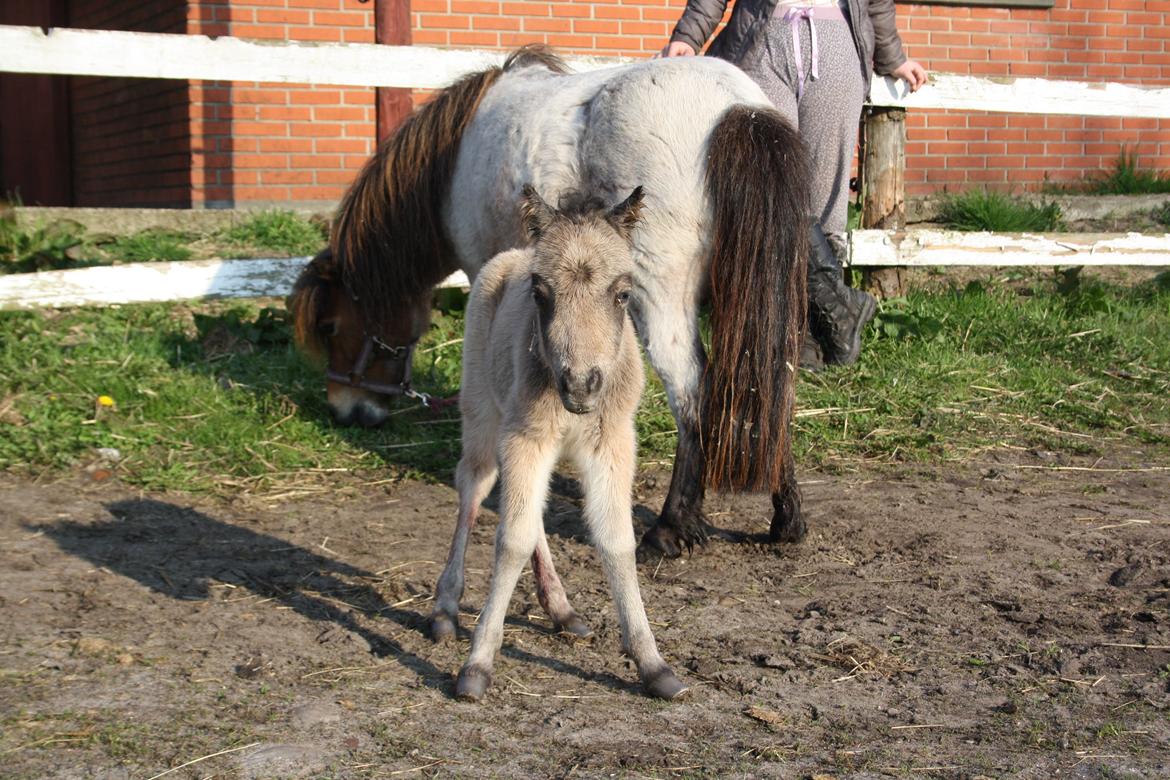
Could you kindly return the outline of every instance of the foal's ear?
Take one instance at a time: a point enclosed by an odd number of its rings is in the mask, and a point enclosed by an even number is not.
[[[531,238],[537,239],[545,232],[555,217],[556,212],[541,197],[532,185],[526,184],[522,187],[520,209],[522,223]]]
[[[608,221],[623,238],[629,239],[633,229],[640,220],[643,202],[643,187],[639,185],[633,191],[629,197],[612,208],[607,216]]]

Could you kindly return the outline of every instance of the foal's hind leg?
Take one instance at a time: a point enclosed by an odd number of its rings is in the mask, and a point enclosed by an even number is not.
[[[475,524],[481,504],[491,489],[497,476],[496,458],[488,437],[495,437],[495,426],[490,424],[487,434],[472,440],[465,433],[464,452],[456,469],[456,483],[459,496],[459,517],[445,568],[437,583],[433,609],[430,618],[431,637],[435,642],[442,642],[454,637],[457,629],[459,604],[464,588],[464,561],[469,535]]]
[[[796,543],[802,541],[807,532],[807,527],[802,515],[800,490],[797,482],[793,457],[790,451],[785,458],[783,484],[778,492],[772,494],[772,500],[774,511],[769,534],[769,541],[775,543]]]
[[[704,455],[700,434],[700,389],[706,358],[698,330],[698,313],[692,295],[683,290],[674,290],[667,294],[646,295],[654,301],[640,301],[636,312],[639,332],[643,339],[649,360],[662,380],[678,427],[678,442],[669,492],[657,522],[642,538],[639,554],[655,553],[668,557],[679,557],[684,546],[689,549],[707,541],[710,528],[702,511],[704,496]]]
[[[562,583],[554,567],[546,536],[542,528],[535,552],[532,557],[532,566],[536,581],[538,598],[543,608],[552,620],[557,631],[582,639],[589,638],[593,632],[579,616],[569,603]]]

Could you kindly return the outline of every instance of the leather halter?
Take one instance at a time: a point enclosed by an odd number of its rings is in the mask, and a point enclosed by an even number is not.
[[[405,345],[390,346],[376,336],[367,335],[355,364],[348,373],[343,373],[327,368],[326,375],[329,380],[354,388],[391,396],[406,396],[426,401],[426,394],[415,391],[410,387],[413,353],[417,343],[417,339]],[[376,358],[398,362],[402,367],[402,380],[397,383],[382,383],[369,380],[364,375]]]

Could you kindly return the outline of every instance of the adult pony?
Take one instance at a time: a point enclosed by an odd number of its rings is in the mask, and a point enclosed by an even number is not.
[[[340,422],[376,423],[385,416],[376,394],[406,391],[410,350],[424,328],[431,291],[440,280],[461,267],[471,278],[492,255],[527,243],[514,206],[526,181],[553,205],[570,192],[589,192],[608,202],[645,184],[644,220],[632,236],[635,265],[630,310],[649,360],[663,381],[679,430],[674,471],[665,505],[655,526],[643,537],[643,547],[672,557],[709,537],[702,506],[705,489],[772,490],[771,541],[795,542],[805,535],[788,434],[794,400],[795,369],[806,314],[807,180],[799,137],[747,75],[711,57],[652,60],[592,72],[568,74],[563,62],[543,48],[527,47],[512,54],[503,65],[470,75],[441,91],[409,118],[364,167],[340,205],[331,240],[332,257],[323,254],[300,278],[291,300],[299,339],[311,350],[329,351],[329,402]],[[705,300],[710,306],[710,360],[699,335],[699,308]]]

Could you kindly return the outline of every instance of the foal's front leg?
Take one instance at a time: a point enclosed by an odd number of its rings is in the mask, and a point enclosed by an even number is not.
[[[609,583],[619,617],[624,647],[635,663],[645,691],[658,698],[671,699],[685,692],[686,686],[679,680],[660,655],[642,601],[638,584],[631,505],[635,455],[634,431],[631,425],[607,432],[593,452],[582,454],[579,459],[585,490],[585,516]]]
[[[455,691],[457,698],[478,701],[490,685],[494,658],[502,642],[502,632],[508,604],[524,565],[538,545],[544,504],[557,450],[553,437],[526,437],[518,433],[508,433],[501,444],[501,517],[496,539],[495,557],[488,596],[474,633],[469,656],[458,676]]]

